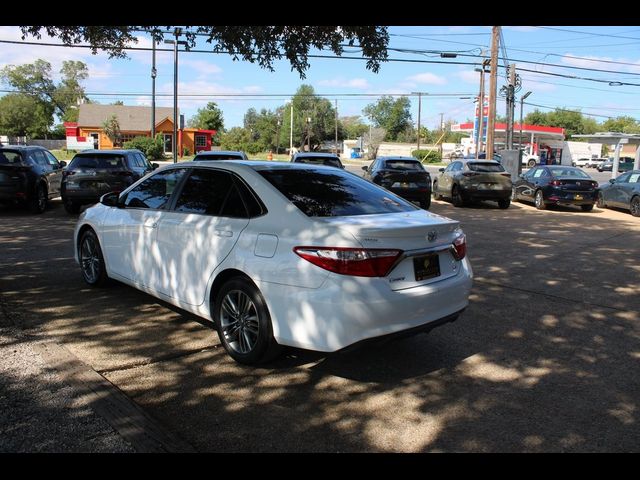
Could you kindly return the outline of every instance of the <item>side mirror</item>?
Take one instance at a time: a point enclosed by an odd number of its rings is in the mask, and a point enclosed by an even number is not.
[[[615,179],[609,179],[609,183],[613,184],[617,181]]]
[[[361,169],[366,172],[367,170],[368,172],[368,167],[366,166],[362,166]]]
[[[444,172],[445,168],[439,168],[438,171],[440,172]]]
[[[154,170],[158,168],[159,168],[159,164],[154,162],[155,163],[151,163],[151,167],[152,166]]]
[[[119,192],[110,192],[101,196],[100,201],[100,203],[106,206],[111,207],[118,207],[119,205]]]
[[[60,168],[63,168],[67,166],[67,162],[65,161],[59,161]]]

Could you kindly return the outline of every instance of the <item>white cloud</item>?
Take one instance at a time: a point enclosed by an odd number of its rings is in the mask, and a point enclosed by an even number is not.
[[[473,70],[464,70],[458,72],[454,75],[464,82],[468,83],[477,84],[479,87],[480,77],[480,72],[476,72]]]
[[[579,55],[570,53],[566,53],[560,60],[564,63],[573,66],[613,70],[626,71],[636,73],[640,73],[640,60],[632,60],[621,58],[604,57],[585,55]],[[615,64],[610,64],[604,63],[601,61],[615,61],[629,63],[633,65]]]
[[[351,88],[364,89],[370,88],[370,84],[366,79],[360,78],[347,79],[341,78],[334,78],[336,79],[321,80],[316,83],[320,86],[331,87]]]
[[[209,101],[233,101],[233,98],[226,95],[241,94],[254,94],[262,92],[262,88],[258,86],[235,87],[231,87],[201,79],[194,80],[196,81],[179,82],[178,89],[179,96],[192,94],[193,95],[206,95],[202,97],[180,98],[179,105],[179,109],[191,109],[204,107]],[[173,106],[173,83],[167,82],[158,86],[157,93],[162,94],[171,94],[167,96],[157,97],[157,104],[160,106]]]
[[[406,78],[406,80],[410,82],[414,82],[418,84],[445,85],[447,82],[446,78],[430,73],[429,72],[413,75]]]
[[[190,68],[194,70],[198,73],[200,77],[204,77],[212,75],[216,75],[222,72],[222,69],[218,65],[202,60],[193,60],[188,58],[183,60],[181,58],[179,61],[181,67],[186,67]]]

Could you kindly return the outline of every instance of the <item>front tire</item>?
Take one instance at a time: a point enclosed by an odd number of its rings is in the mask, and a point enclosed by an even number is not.
[[[630,204],[630,212],[633,216],[638,217],[640,217],[640,196],[636,196],[631,199]]]
[[[443,197],[437,192],[438,185],[438,182],[436,181],[433,182],[432,190],[434,199],[439,200]]]
[[[47,192],[45,187],[40,182],[36,187],[33,198],[30,200],[29,207],[30,211],[35,214],[40,214],[44,212],[46,208],[47,204]]]
[[[510,199],[500,199],[499,198],[498,203],[500,209],[505,209],[509,208],[511,201]]]
[[[464,198],[458,186],[454,184],[452,191],[452,201],[454,206],[457,207],[464,207],[465,203],[466,203]]]
[[[422,209],[427,210],[430,208],[431,203],[431,199],[430,195],[428,196],[427,196],[422,200],[420,200],[420,206]]]
[[[263,297],[258,289],[249,279],[242,277],[235,277],[223,285],[216,297],[214,312],[217,332],[223,346],[229,355],[237,362],[248,365],[254,365],[269,361],[279,354],[281,348],[275,341],[269,312]]]
[[[104,286],[108,279],[106,272],[105,264],[103,256],[97,236],[94,231],[89,229],[83,233],[80,241],[79,252],[80,265],[85,282],[92,287],[97,287]]]
[[[535,206],[538,210],[542,210],[546,209],[546,205],[544,201],[543,194],[542,190],[537,190],[535,194],[534,200]]]
[[[597,203],[597,207],[600,208],[605,208],[605,203],[604,198],[602,192],[598,192]]]
[[[534,160],[529,160],[527,164],[529,168],[533,168],[536,164],[536,161]]]

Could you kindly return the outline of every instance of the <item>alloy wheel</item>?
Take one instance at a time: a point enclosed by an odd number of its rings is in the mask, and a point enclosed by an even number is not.
[[[631,200],[630,207],[630,211],[633,216],[639,217],[640,215],[640,196],[636,196]]]
[[[224,336],[230,348],[241,354],[248,354],[255,348],[259,335],[259,322],[258,313],[255,305],[249,296],[245,293],[239,290],[230,290],[222,300],[220,315],[221,328]]]
[[[95,240],[92,236],[88,235],[84,237],[81,247],[80,254],[80,262],[83,274],[88,283],[93,284],[97,283],[99,279],[101,268],[101,260]]]

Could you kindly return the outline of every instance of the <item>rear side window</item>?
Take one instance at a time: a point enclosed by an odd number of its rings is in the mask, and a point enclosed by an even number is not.
[[[4,150],[0,152],[0,164],[20,164],[22,161],[22,156],[19,152],[15,151]]]
[[[468,162],[467,165],[468,169],[475,172],[491,173],[492,172],[505,172],[503,165],[486,162]]]
[[[306,215],[312,217],[348,216],[402,212],[417,210],[415,206],[383,189],[353,174],[340,170],[330,171],[314,169],[297,170],[293,169],[261,170],[257,171],[261,175]]]
[[[243,159],[242,155],[236,154],[208,154],[206,155],[197,155],[194,157],[194,161],[201,160],[203,161],[208,160],[239,160]]]
[[[76,155],[72,161],[68,168],[73,169],[121,169],[125,168],[125,163],[123,155]]]
[[[125,207],[136,208],[162,209],[166,206],[174,190],[184,174],[186,169],[170,169],[153,175],[129,191],[124,202]]]
[[[217,216],[246,217],[247,213],[239,193],[229,173],[216,170],[200,169],[194,169],[187,180],[176,202],[175,211],[179,212],[204,214]]]
[[[387,160],[385,163],[385,168],[393,170],[404,170],[423,171],[424,169],[422,165],[418,161],[400,160]]]

